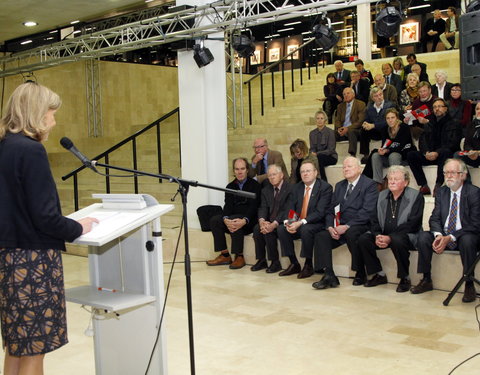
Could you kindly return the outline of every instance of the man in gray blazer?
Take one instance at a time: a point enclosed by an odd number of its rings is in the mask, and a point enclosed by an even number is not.
[[[423,273],[423,277],[419,284],[411,289],[412,294],[418,294],[433,290],[433,285],[431,274],[431,262],[433,251],[440,255],[446,250],[456,250],[460,252],[464,273],[471,267],[476,258],[479,244],[480,222],[480,189],[470,183],[464,184],[467,174],[467,166],[459,159],[448,159],[445,163],[443,169],[445,177],[445,185],[439,188],[435,196],[435,205],[429,220],[430,230],[421,233],[418,240],[418,272]],[[476,293],[473,281],[466,281],[463,302],[474,302],[476,298]]]
[[[343,174],[345,179],[336,184],[331,207],[326,219],[326,225],[327,229],[316,234],[314,252],[316,270],[325,269],[325,274],[321,280],[312,284],[315,289],[325,289],[338,286],[339,282],[333,270],[332,257],[332,250],[346,243],[351,254],[352,261],[351,267],[356,273],[352,285],[361,285],[365,283],[366,276],[364,263],[358,248],[358,238],[369,229],[369,219],[375,210],[378,194],[376,183],[369,178],[361,174],[362,170],[359,160],[353,157],[347,157],[343,163]]]

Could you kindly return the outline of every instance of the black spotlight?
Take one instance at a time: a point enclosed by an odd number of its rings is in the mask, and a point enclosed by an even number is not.
[[[203,67],[207,65],[215,59],[209,49],[203,46],[203,41],[199,44],[195,44],[193,48],[194,49],[194,53],[193,57],[199,68]]]
[[[321,23],[314,26],[312,30],[313,36],[314,34],[316,44],[321,47],[326,51],[330,49],[338,43],[339,37],[337,33],[331,28],[331,23],[329,18],[325,18],[327,22],[327,25]]]
[[[239,56],[245,58],[253,54],[255,50],[254,39],[252,36],[248,37],[247,35],[241,34],[239,35],[233,35],[232,42],[233,49],[237,52]]]
[[[478,0],[474,0],[469,3],[469,4],[466,8],[466,13],[468,13],[478,11],[480,10],[480,1]]]
[[[385,37],[391,37],[397,34],[399,30],[399,26],[402,22],[403,18],[401,11],[401,3],[400,6],[400,11],[393,6],[389,6],[390,1],[387,0],[384,8],[378,11],[378,7],[380,3],[385,3],[385,1],[380,1],[376,3],[377,11],[375,30],[378,36]]]

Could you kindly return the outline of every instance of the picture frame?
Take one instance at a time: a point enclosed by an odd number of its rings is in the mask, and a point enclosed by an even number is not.
[[[419,22],[415,21],[410,22],[406,23],[400,25],[399,42],[399,44],[406,44],[415,43],[419,42],[419,33],[420,35],[419,26]]]
[[[261,64],[261,51],[259,50],[255,50],[253,54],[253,55],[250,56],[250,65],[256,65]]]
[[[297,49],[298,49],[299,45],[297,44],[287,45],[287,54],[288,54]],[[292,55],[293,57],[293,59],[299,59],[299,51],[297,51]]]
[[[280,48],[276,47],[278,48],[270,48],[269,51],[269,62],[274,62],[280,60]]]

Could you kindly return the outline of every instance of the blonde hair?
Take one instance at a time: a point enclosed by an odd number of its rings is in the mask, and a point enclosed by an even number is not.
[[[7,133],[21,133],[34,139],[41,141],[49,130],[46,125],[44,120],[46,115],[49,110],[57,110],[61,105],[61,99],[56,93],[45,87],[33,82],[27,82],[17,87],[12,94],[7,103],[4,116],[0,121],[0,140],[4,139]]]

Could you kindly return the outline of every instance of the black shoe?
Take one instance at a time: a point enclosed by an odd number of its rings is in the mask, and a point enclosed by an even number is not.
[[[268,268],[266,269],[266,273],[274,273],[278,272],[282,270],[282,268],[281,264],[279,260],[274,260],[276,261],[272,261],[272,262]]]
[[[323,289],[334,288],[340,285],[338,278],[334,275],[324,275],[322,279],[320,281],[312,283],[312,287],[316,289]]]
[[[258,271],[267,268],[267,263],[266,259],[261,259],[257,261],[256,264],[251,267],[251,271]]]
[[[303,269],[301,271],[297,276],[298,279],[301,279],[311,277],[314,273],[313,267],[310,265],[304,265]]]
[[[465,290],[464,295],[462,299],[462,302],[467,303],[473,302],[477,299],[476,292],[474,285],[469,283],[470,284],[465,284]]]
[[[361,159],[361,164],[367,164],[368,160],[368,156],[363,156]]]
[[[389,283],[386,276],[382,276],[378,274],[375,274],[375,275],[372,279],[367,281],[364,285],[364,287],[374,287],[380,285]]]
[[[298,264],[290,264],[287,269],[286,269],[279,273],[279,276],[287,276],[299,273],[301,270],[300,264],[296,263]]]
[[[396,289],[396,292],[399,293],[403,293],[409,291],[411,287],[411,283],[410,279],[402,278],[399,283]]]
[[[412,294],[421,294],[425,292],[433,290],[433,284],[432,280],[428,280],[424,278],[419,283],[419,284],[411,288],[410,290]]]
[[[355,276],[352,283],[353,286],[359,286],[365,284],[366,280],[366,279],[365,275],[362,275],[357,272],[355,275]]]

